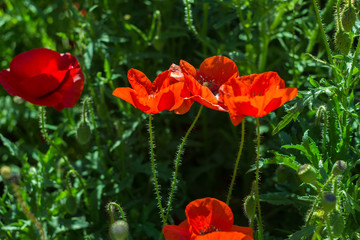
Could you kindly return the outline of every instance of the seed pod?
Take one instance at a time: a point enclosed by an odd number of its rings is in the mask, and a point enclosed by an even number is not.
[[[341,23],[343,28],[346,32],[350,32],[354,25],[356,20],[356,13],[354,8],[352,4],[348,4],[350,5],[346,5],[342,11],[340,17],[341,19]]]
[[[351,39],[349,35],[345,32],[340,30],[341,31],[337,31],[335,35],[335,44],[336,48],[344,55],[346,55],[349,53],[351,46]]]
[[[317,175],[316,171],[312,165],[308,164],[301,165],[298,171],[298,174],[301,180],[306,183],[315,183],[316,181]]]
[[[341,214],[338,210],[334,210],[329,214],[330,226],[334,237],[340,237],[344,230],[345,226],[344,219],[341,215]]]
[[[347,166],[346,162],[342,160],[337,160],[339,161],[336,161],[332,169],[332,172],[335,176],[343,174],[347,167]]]
[[[335,195],[332,193],[327,192],[323,193],[322,204],[323,209],[325,212],[329,212],[335,208],[336,204],[336,195]]]
[[[251,194],[245,198],[244,205],[244,210],[246,215],[249,219],[253,219],[255,215],[256,205],[255,199],[253,195]]]
[[[68,196],[66,200],[65,207],[66,207],[66,211],[71,215],[74,215],[77,211],[77,199],[73,196]]]
[[[83,145],[87,144],[90,141],[91,137],[91,130],[88,122],[85,120],[86,121],[81,121],[77,128],[77,136],[76,134],[77,140],[78,142]]]
[[[128,223],[122,220],[118,220],[111,224],[109,231],[110,236],[111,240],[125,240],[128,234],[129,228]]]

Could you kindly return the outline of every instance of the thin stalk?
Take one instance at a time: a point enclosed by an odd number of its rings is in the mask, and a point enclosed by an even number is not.
[[[59,154],[60,152],[60,154],[69,168],[70,168],[69,172],[71,172],[75,174],[78,178],[84,190],[85,203],[88,207],[88,201],[86,189],[86,185],[84,183],[83,179],[79,173],[77,172],[69,161],[69,159],[63,153],[59,147],[53,143],[47,133],[45,126],[45,107],[40,107],[40,114],[41,130],[48,144],[56,149]]]
[[[96,124],[94,112],[92,107],[90,101],[88,101],[88,106],[92,122],[94,131],[95,133],[95,138],[97,146],[99,155],[104,165],[104,167],[106,166],[104,157],[103,153],[101,149],[99,137],[97,126]]]
[[[176,189],[177,178],[179,166],[181,162],[180,158],[183,151],[183,149],[185,145],[185,143],[190,133],[195,125],[201,114],[202,108],[203,110],[203,105],[201,105],[196,116],[191,125],[187,131],[180,145],[176,156],[175,163],[175,167],[172,180],[170,193],[167,206],[164,224],[165,225],[169,216],[173,199],[174,194]]]
[[[306,221],[305,227],[309,225],[311,219],[314,211],[318,202],[319,201],[325,187],[335,178],[335,175],[332,174],[328,179],[321,189],[316,183],[317,189],[318,194],[310,211],[308,215],[308,217]]]
[[[122,219],[122,220],[127,221],[125,213],[120,205],[114,202],[111,202],[107,204],[107,207],[110,215],[111,221],[112,224],[115,220],[115,219],[112,206],[113,206],[117,207],[121,215]]]
[[[323,221],[321,221],[319,225],[317,227],[311,239],[312,240],[316,240],[319,234],[320,237],[320,232],[322,229],[323,225]]]
[[[330,63],[333,65],[334,63],[332,57],[331,51],[325,33],[322,22],[321,17],[319,13],[319,10],[317,5],[316,0],[313,0],[314,9],[316,14],[317,20],[320,30],[321,35],[324,43],[327,55],[328,58]]]
[[[349,73],[346,83],[346,87],[348,88],[352,87],[350,85],[351,77],[352,79],[352,74],[355,64],[357,58],[360,52],[360,39],[359,39],[353,58],[353,59]]]
[[[227,197],[226,204],[229,205],[232,193],[233,187],[235,182],[237,171],[240,158],[242,153],[244,141],[245,129],[245,119],[243,119],[241,127],[241,138],[239,150],[237,156],[235,163],[235,164],[232,177],[231,183],[229,189],[229,191]]]
[[[20,186],[15,183],[16,182],[11,182],[10,184],[13,190],[16,197],[16,199],[21,208],[25,214],[35,225],[37,229],[41,235],[41,239],[44,240],[46,240],[46,237],[45,232],[42,226],[39,221],[38,221],[34,215],[30,210],[27,205],[24,201],[21,194],[20,190]]]
[[[163,224],[166,224],[165,216],[164,214],[164,210],[162,206],[160,192],[159,187],[160,189],[160,187],[157,180],[157,173],[155,164],[154,151],[153,137],[152,128],[152,116],[153,115],[149,114],[149,126],[150,144],[150,150],[151,164],[153,176],[153,181],[155,189],[159,210],[160,208],[160,213]]]
[[[257,132],[257,151],[256,166],[256,170],[255,189],[255,201],[257,205],[257,215],[258,235],[258,239],[261,240],[263,239],[263,229],[261,213],[259,195],[259,168],[260,148],[260,127],[259,118],[256,118]]]

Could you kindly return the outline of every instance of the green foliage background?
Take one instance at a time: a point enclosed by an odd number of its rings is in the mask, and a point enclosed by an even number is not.
[[[72,215],[65,210],[65,202],[69,195],[64,178],[69,170],[58,151],[44,142],[39,125],[39,107],[9,95],[0,88],[0,136],[3,144],[0,148],[0,164],[10,166],[20,177],[21,193],[30,209],[42,224],[49,239],[109,239],[108,230],[110,222],[105,205],[112,200],[119,203],[127,214],[127,219],[130,226],[130,239],[158,239],[162,226],[157,207],[151,179],[147,125],[147,115],[111,95],[116,87],[129,86],[126,75],[131,67],[143,72],[151,79],[182,59],[198,67],[205,58],[216,55],[228,56],[237,63],[240,75],[276,70],[289,86],[296,87],[300,90],[298,98],[261,119],[262,152],[261,197],[266,239],[283,239],[300,230],[297,236],[307,236],[306,231],[314,232],[314,228],[302,228],[305,216],[316,196],[316,189],[301,183],[295,172],[300,164],[311,163],[319,170],[319,183],[324,184],[331,171],[332,165],[338,159],[346,160],[349,167],[340,185],[342,207],[346,221],[347,239],[356,239],[360,220],[358,195],[360,170],[355,166],[359,162],[358,77],[358,62],[351,77],[354,81],[346,96],[340,80],[345,78],[353,58],[337,55],[332,67],[316,59],[328,61],[311,1],[297,0],[217,0],[189,1],[156,0],[152,1],[92,0],[78,1],[80,9],[74,8],[75,1],[15,0],[0,1],[0,69],[6,69],[14,56],[29,49],[46,47],[61,52],[68,52],[77,57],[86,76],[82,100],[89,96],[94,111],[100,146],[99,152],[94,126],[91,142],[83,147],[76,140],[76,128],[81,119],[82,109],[81,101],[73,108],[59,112],[47,107],[47,130],[54,142],[70,160],[74,167],[86,181],[86,189],[82,188],[78,178],[70,176],[71,191],[77,200],[77,212]],[[240,127],[232,126],[227,113],[206,109],[190,136],[183,155],[179,181],[172,213],[172,221],[176,224],[185,219],[184,210],[188,203],[196,198],[211,197],[225,200],[240,139]],[[160,183],[164,202],[167,197],[174,157],[179,143],[194,118],[199,106],[196,102],[187,114],[179,116],[171,112],[163,112],[153,116],[156,146],[155,150]],[[0,239],[39,239],[38,232],[19,207],[9,185],[0,181]],[[244,226],[248,224],[242,210],[243,198],[249,194],[254,177],[253,168],[255,157],[255,119],[247,118],[244,150],[239,168],[239,173],[230,205],[235,215],[235,224]],[[332,37],[335,33],[334,0],[320,2],[321,14],[333,55],[338,54],[334,47]],[[84,190],[88,195],[88,207],[84,202]],[[358,34],[357,22],[352,38]],[[80,12],[84,8],[88,13],[83,17]],[[272,134],[276,127],[282,128],[278,133]]]

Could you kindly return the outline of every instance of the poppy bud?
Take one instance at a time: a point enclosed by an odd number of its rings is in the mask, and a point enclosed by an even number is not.
[[[76,134],[77,140],[78,142],[83,145],[87,144],[91,138],[91,130],[88,121],[84,120],[85,121],[81,121],[77,128],[77,136]]]
[[[334,237],[340,237],[344,230],[345,226],[344,219],[341,215],[341,214],[338,210],[334,210],[329,214],[330,226],[331,229]]]
[[[128,234],[129,228],[128,223],[122,220],[118,220],[111,224],[109,231],[110,237],[113,240],[125,240]]]
[[[335,45],[338,50],[344,55],[346,55],[349,53],[351,46],[351,39],[349,35],[345,32],[341,30],[339,31],[337,31],[335,35]]]
[[[329,212],[335,208],[336,204],[336,195],[335,195],[332,193],[327,192],[323,193],[322,204],[323,209],[325,212]]]
[[[354,25],[356,20],[356,15],[355,10],[352,4],[348,4],[350,5],[346,5],[341,13],[340,19],[341,17],[341,22],[342,26],[346,32],[350,32]]]
[[[77,211],[77,199],[73,196],[71,195],[67,197],[65,205],[66,209],[66,210],[70,215],[74,215]]]
[[[316,181],[317,175],[316,171],[312,165],[308,164],[301,165],[298,171],[298,174],[301,180],[306,183],[315,183]]]
[[[152,44],[157,51],[161,51],[163,47],[163,43],[159,35],[156,35],[152,41]]]
[[[253,219],[255,215],[256,206],[256,202],[254,196],[251,194],[245,198],[244,205],[244,210],[246,215],[249,219]]]
[[[342,160],[337,160],[339,161],[336,161],[332,169],[332,172],[335,176],[343,174],[347,167],[347,166],[346,162]]]
[[[7,166],[3,166],[2,168],[1,166],[0,173],[3,179],[7,180],[11,178],[11,168]]]

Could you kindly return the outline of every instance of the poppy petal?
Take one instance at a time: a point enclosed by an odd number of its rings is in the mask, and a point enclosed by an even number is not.
[[[58,70],[58,63],[60,59],[60,54],[57,52],[49,49],[43,48],[39,48],[37,49],[33,49],[29,51],[21,53],[14,57],[10,64],[10,71],[17,76],[23,78],[30,78],[37,75],[44,73],[49,73],[54,72]]]
[[[135,91],[136,91],[139,96],[146,96],[150,94],[152,89],[152,85],[150,81],[146,76],[145,74],[138,70],[134,69],[130,69],[127,74],[128,80],[134,90]]]
[[[237,77],[238,75],[238,69],[235,63],[230,59],[226,57],[222,56],[214,56],[204,60],[200,66],[198,74],[211,78],[209,79],[213,79],[218,86],[222,85],[224,83],[228,80],[233,77]]]
[[[231,229],[231,231],[240,232],[246,235],[247,235],[252,238],[253,236],[253,232],[252,228],[248,227],[243,227],[235,225],[233,225]]]
[[[190,232],[198,235],[203,234],[208,232],[219,231],[229,231],[234,223],[233,214],[230,208],[223,202],[213,198],[205,198],[196,200],[188,204],[185,211],[190,227]]]
[[[146,113],[150,110],[150,107],[149,107],[145,105],[141,104],[139,98],[137,94],[133,89],[129,88],[117,88],[113,91],[113,95],[122,99],[126,101],[135,107]]]
[[[253,238],[243,233],[237,232],[214,232],[212,233],[207,234],[203,235],[200,235],[193,238],[190,240],[217,240],[221,239],[222,240],[253,240]]]
[[[197,74],[197,72],[195,68],[189,63],[183,60],[180,60],[180,66],[183,72],[189,74],[195,78]]]
[[[165,225],[162,230],[165,238],[167,240],[189,240],[190,238],[190,233],[189,233],[187,221],[186,220],[179,225],[180,226],[172,225]]]

